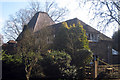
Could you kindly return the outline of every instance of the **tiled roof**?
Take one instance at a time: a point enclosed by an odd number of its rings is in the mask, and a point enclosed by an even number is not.
[[[43,12],[40,12],[36,13],[30,21],[27,26],[27,29],[25,26],[22,32],[20,34],[16,40],[17,40],[17,41],[21,39],[23,35],[25,30],[28,29],[32,30],[31,31],[31,32],[35,32],[39,31],[42,27],[45,27],[50,25],[55,24],[53,20],[52,20],[50,16],[49,18],[49,15],[47,13]]]
[[[17,42],[13,40],[10,40],[6,43],[17,43]]]
[[[73,19],[71,19],[63,22],[67,22],[68,26],[73,25],[73,24],[78,25],[78,22],[82,23],[80,24],[84,26],[83,27],[86,31],[88,33],[99,34],[100,35],[99,38],[101,40],[107,40],[111,41],[113,40],[102,33],[97,30],[93,28],[89,25],[80,20],[76,18]],[[52,25],[50,25],[56,29],[58,29],[62,24],[62,22],[57,24]]]
[[[56,29],[60,29],[59,28],[62,24],[62,22],[60,23],[55,24],[53,20],[51,19],[47,13],[43,12],[39,12],[35,14],[28,24],[28,28],[33,30],[32,31],[32,32],[36,32],[40,30],[42,27],[46,27],[47,26],[52,27]],[[88,33],[100,34],[100,40],[112,40],[112,39],[103,34],[97,30],[93,28],[89,25],[80,20],[76,18],[73,19],[71,19],[64,22],[67,22],[68,26],[73,25],[73,24],[78,25],[78,22],[82,23],[80,24],[84,26],[83,27],[86,31]],[[25,31],[22,31],[18,38],[17,39],[18,41],[21,37],[22,39],[23,32]],[[26,29],[22,29],[24,30]]]
[[[50,16],[46,13],[44,12],[39,12],[34,15],[36,16],[33,16],[33,17],[28,24],[28,27],[33,29],[34,32],[38,31],[43,27],[44,27],[55,24],[54,21],[50,18],[52,17],[48,17]]]

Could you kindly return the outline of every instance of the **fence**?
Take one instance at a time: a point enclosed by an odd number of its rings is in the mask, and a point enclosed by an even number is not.
[[[106,65],[99,65],[94,63],[93,65],[87,65],[85,69],[86,73],[86,78],[112,78],[110,79],[115,78],[120,78],[120,64],[112,65],[110,65],[103,61],[99,60],[97,61],[99,61],[105,64]],[[97,66],[96,68],[95,66],[96,64]],[[97,76],[97,77],[94,76],[98,75]],[[97,71],[96,70],[97,67]]]

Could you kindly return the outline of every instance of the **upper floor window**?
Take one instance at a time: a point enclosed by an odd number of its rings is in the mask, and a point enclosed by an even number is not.
[[[98,41],[99,35],[100,34],[89,33],[85,34],[88,36],[88,40],[94,41]]]

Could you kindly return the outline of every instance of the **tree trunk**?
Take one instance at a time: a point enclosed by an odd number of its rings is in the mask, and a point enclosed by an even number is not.
[[[31,66],[27,72],[26,70],[26,79],[29,80],[31,73],[32,68]]]
[[[27,80],[29,80],[29,76],[27,74],[26,76]]]

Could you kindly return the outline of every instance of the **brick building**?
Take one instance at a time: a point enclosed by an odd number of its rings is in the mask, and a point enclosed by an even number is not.
[[[99,58],[110,64],[112,63],[112,39],[106,36],[100,32],[88,25],[82,21],[76,18],[73,19],[71,19],[64,22],[67,22],[68,26],[73,25],[73,24],[77,25],[79,21],[83,26],[83,27],[86,31],[86,35],[88,36],[89,44],[89,45],[91,49],[94,54],[94,55],[98,55]],[[61,23],[56,23],[51,19],[47,13],[43,12],[39,12],[35,14],[28,24],[28,27],[31,31],[32,32],[34,33],[38,31],[42,28],[45,27],[49,27],[47,26],[51,27],[54,27],[57,32],[57,29],[62,25],[62,21]],[[22,39],[23,34],[26,29],[26,27],[24,27],[24,28],[20,35],[18,36],[17,40],[18,42],[21,38]],[[55,37],[55,33],[53,36]]]

